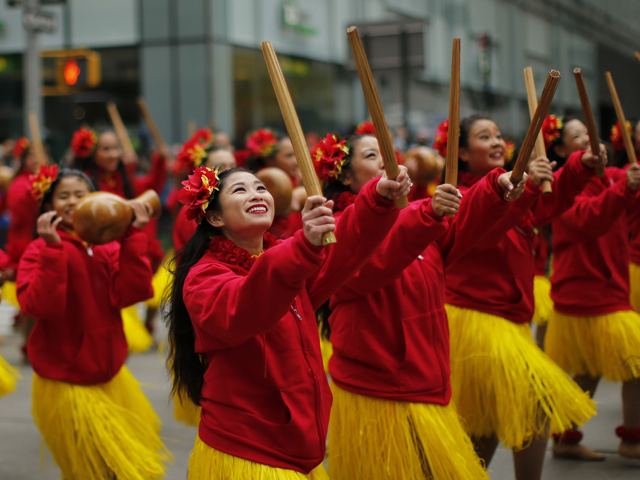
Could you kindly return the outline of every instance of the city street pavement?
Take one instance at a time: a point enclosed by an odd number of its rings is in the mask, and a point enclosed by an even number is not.
[[[59,470],[54,466],[48,451],[41,458],[41,438],[30,415],[32,369],[22,366],[21,371],[22,377],[15,392],[0,399],[0,480],[55,480],[59,478]],[[598,416],[585,426],[585,444],[607,454],[607,461],[600,463],[584,463],[553,460],[548,450],[543,479],[581,480],[586,479],[640,479],[640,463],[620,459],[616,453],[618,442],[614,432],[615,427],[621,423],[620,384],[602,384],[597,392]],[[174,462],[169,467],[166,479],[181,480],[186,478],[188,458],[197,430],[174,421],[168,394],[170,387],[163,359],[156,351],[143,354],[131,356],[127,362],[128,367],[142,384],[142,388],[163,421],[163,435],[165,443],[174,455]],[[4,335],[7,341],[0,348],[5,359],[16,366],[19,362],[18,346],[19,338],[9,327],[13,310],[4,303],[0,307],[0,335]],[[490,466],[491,480],[504,480],[513,479],[512,453],[500,448]]]

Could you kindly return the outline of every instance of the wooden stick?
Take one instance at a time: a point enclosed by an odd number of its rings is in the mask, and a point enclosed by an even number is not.
[[[599,155],[600,150],[599,138],[597,130],[597,127],[584,81],[580,68],[575,68],[574,71],[578,92],[580,99],[590,144],[592,154]],[[596,173],[599,178],[603,177],[605,173],[603,165],[596,168]]]
[[[107,107],[111,120],[119,140],[122,146],[125,155],[131,158],[137,157],[132,145],[129,137],[123,122],[120,116],[116,106],[113,102],[108,102]]]
[[[446,164],[445,183],[449,184],[453,186],[457,186],[458,170],[458,158],[460,123],[459,115],[460,107],[460,38],[454,38],[452,50],[451,76],[450,97],[449,110]]]
[[[616,89],[610,72],[608,70],[605,74],[606,79],[612,98],[619,123],[624,143],[626,149],[630,164],[634,164],[637,163],[634,147],[631,140],[631,137],[628,131],[626,121]]]
[[[304,186],[309,195],[322,195],[322,191],[298,117],[283,74],[271,42],[262,42],[261,46],[269,74],[285,123],[302,175]],[[334,232],[328,232],[323,235],[322,242],[324,246],[336,243],[336,238]]]
[[[538,100],[535,88],[535,84],[532,67],[525,67],[524,72],[525,79],[530,115],[532,121],[538,104]],[[536,138],[535,145],[536,157],[547,156],[546,151],[545,144],[542,132],[540,132]],[[541,185],[543,194],[548,194],[552,193],[552,187],[549,181],[545,180]]]
[[[37,116],[35,112],[29,112],[29,122],[34,151],[36,157],[38,161],[39,165],[43,165],[47,164],[47,159],[43,145],[40,133]]]
[[[561,76],[558,71],[552,70],[549,74],[541,95],[540,99],[526,136],[511,174],[511,181],[516,185],[521,181],[525,170],[530,158],[534,145],[550,106],[552,100],[559,83]]]
[[[167,151],[167,146],[163,139],[151,113],[147,106],[145,101],[143,98],[139,98],[137,102],[156,144],[156,148],[160,151]]]
[[[635,54],[636,59],[640,62],[640,52],[636,51]]]
[[[347,33],[358,72],[371,118],[375,128],[375,132],[380,148],[384,164],[384,168],[389,179],[395,179],[399,172],[396,156],[391,137],[381,104],[377,90],[364,48],[356,26],[352,26],[348,28]],[[403,208],[408,205],[408,201],[406,197],[395,199],[395,204],[397,208]]]

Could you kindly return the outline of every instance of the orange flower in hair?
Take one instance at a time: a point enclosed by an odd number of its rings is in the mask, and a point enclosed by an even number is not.
[[[73,153],[76,158],[87,158],[91,156],[95,149],[97,144],[98,138],[95,131],[86,127],[82,127],[74,133],[71,143],[71,148]]]
[[[375,135],[375,127],[373,123],[369,121],[364,121],[358,125],[355,132],[356,134],[360,134]]]
[[[50,189],[51,185],[56,179],[58,175],[58,166],[56,165],[51,166],[43,165],[40,166],[36,175],[30,175],[29,180],[31,184],[31,196],[36,200],[40,201]]]
[[[505,159],[506,163],[510,162],[512,159],[514,155],[516,148],[515,142],[507,141],[506,144]]]
[[[248,138],[246,147],[255,158],[267,158],[272,156],[277,150],[278,140],[272,131],[268,129],[259,129]]]
[[[15,143],[13,151],[13,157],[20,159],[28,149],[30,147],[30,143],[29,139],[25,137],[20,137]]]
[[[446,158],[447,152],[448,136],[448,132],[449,120],[447,119],[441,122],[436,131],[435,141],[433,146],[434,150],[435,148],[441,156]]]
[[[212,170],[204,166],[199,166],[186,180],[182,182],[183,188],[177,193],[177,200],[186,206],[187,210],[186,215],[188,220],[192,220],[200,224],[213,197],[214,191],[219,190],[220,180],[218,175],[219,166]]]
[[[620,123],[618,120],[612,128],[610,134],[610,140],[614,149],[617,151],[624,150],[625,148],[624,142],[622,134],[622,131],[620,127]],[[627,121],[627,129],[630,135],[632,135],[632,128],[631,123]]]
[[[326,137],[319,142],[312,153],[314,161],[314,166],[317,174],[320,179],[325,182],[331,182],[337,180],[340,176],[344,167],[348,162],[349,147],[344,139],[339,141],[337,135],[327,133]]]
[[[559,140],[561,136],[561,132],[560,132],[563,128],[563,121],[562,117],[558,117],[554,115],[547,115],[544,120],[541,129],[546,149],[548,149],[555,143]]]

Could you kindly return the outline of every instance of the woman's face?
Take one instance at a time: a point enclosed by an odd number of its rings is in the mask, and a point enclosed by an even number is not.
[[[459,149],[459,157],[462,161],[467,162],[469,172],[477,176],[481,177],[485,175],[495,168],[504,167],[505,161],[506,144],[497,125],[492,120],[482,119],[474,122],[471,127],[469,132],[468,147]]]
[[[234,156],[229,150],[223,149],[222,149],[211,152],[209,155],[205,166],[212,169],[216,166],[220,166],[219,173],[236,167],[236,161]]]
[[[61,224],[68,228],[73,228],[73,215],[76,206],[80,199],[91,192],[85,180],[80,177],[75,176],[63,177],[55,188],[52,199],[52,209],[56,211],[57,217],[62,217]]]
[[[586,127],[580,120],[575,119],[565,123],[562,133],[562,145],[555,146],[555,151],[560,157],[565,159],[575,152],[588,149],[589,143],[589,139]]]
[[[122,155],[122,151],[117,137],[114,132],[109,131],[103,133],[99,136],[95,154],[95,162],[97,167],[108,173],[112,173],[116,171]]]
[[[281,169],[287,173],[291,179],[299,179],[301,175],[300,171],[290,138],[284,138],[279,143],[278,149],[273,157],[266,159],[265,164],[270,167],[276,167]]]
[[[29,174],[35,175],[38,170],[40,165],[37,157],[35,153],[35,149],[32,147],[30,147],[27,153],[25,159],[24,168]]]
[[[348,186],[352,193],[357,194],[366,183],[375,178],[383,174],[384,166],[382,157],[376,136],[367,135],[360,138],[351,145],[351,161],[347,169],[345,169],[342,178],[342,183]]]
[[[216,193],[220,199],[220,212],[208,211],[206,218],[210,224],[222,230],[225,237],[230,238],[262,236],[271,225],[274,217],[274,202],[273,198],[264,185],[256,176],[248,172],[235,172],[225,179],[221,191]]]

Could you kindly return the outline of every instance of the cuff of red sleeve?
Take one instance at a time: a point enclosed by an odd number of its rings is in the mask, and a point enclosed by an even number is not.
[[[500,186],[498,182],[498,177],[507,171],[503,168],[496,168],[487,173],[486,179],[489,185],[493,191],[498,197],[500,202],[504,203],[508,203],[504,198],[505,193]]]
[[[443,222],[443,221],[445,217],[443,216],[438,215],[434,210],[432,204],[431,199],[426,199],[423,203],[422,208],[421,208],[423,216],[428,216],[438,222]]]
[[[395,205],[393,200],[390,200],[378,194],[376,188],[379,181],[382,177],[377,177],[366,184],[361,190],[359,194],[371,209],[377,213],[382,214],[389,213],[395,210]]]
[[[580,181],[588,182],[596,173],[595,168],[590,168],[586,166],[582,163],[582,156],[586,153],[586,149],[572,153],[566,163],[565,168],[569,167],[571,170],[572,177]]]
[[[299,230],[294,234],[294,238],[297,236],[296,241],[300,244],[305,246],[301,248],[306,248],[311,254],[318,255],[324,255],[324,250],[323,246],[317,246],[312,244],[305,235],[303,230]]]
[[[63,251],[63,246],[62,242],[55,242],[49,243],[45,242],[45,246],[47,249],[59,251]]]

